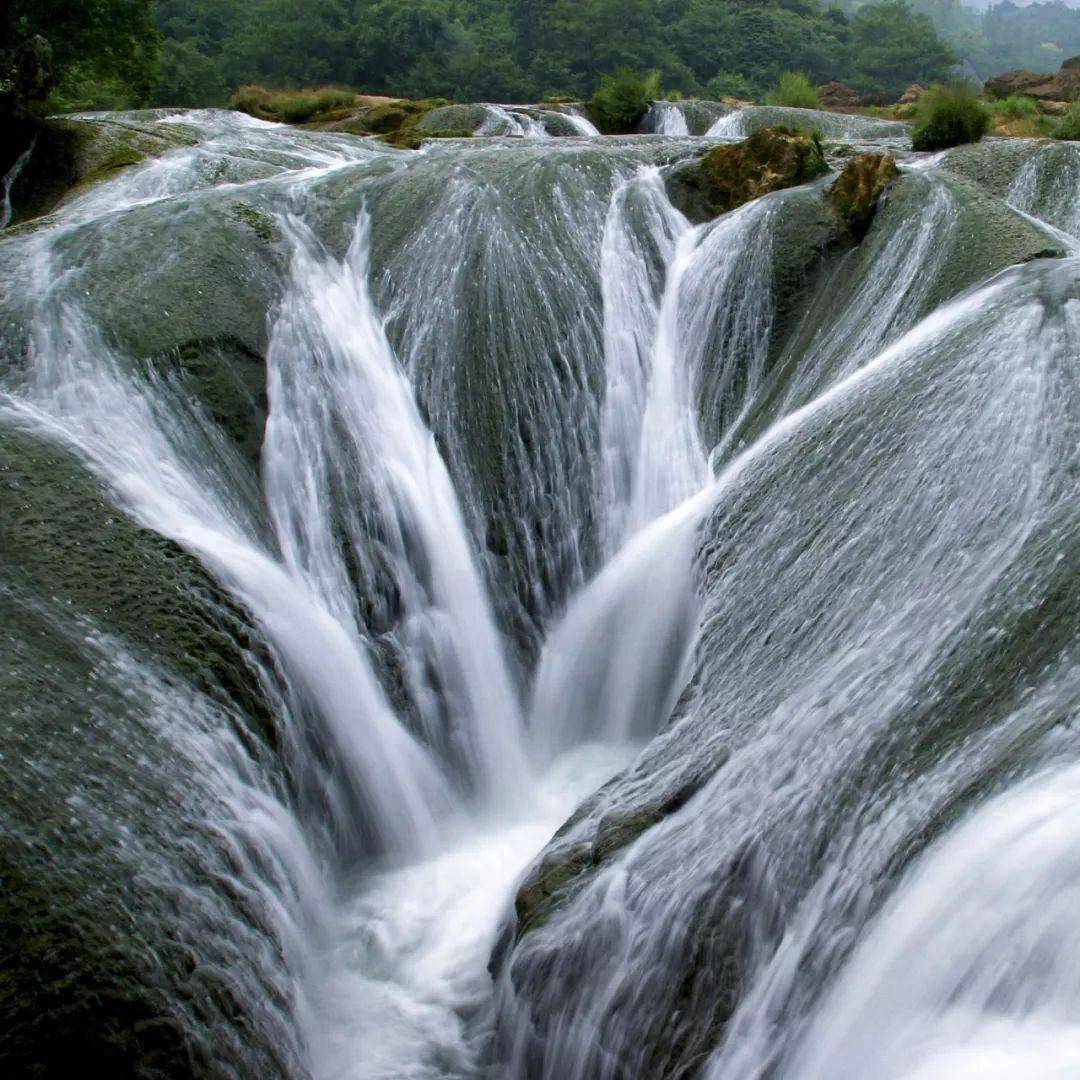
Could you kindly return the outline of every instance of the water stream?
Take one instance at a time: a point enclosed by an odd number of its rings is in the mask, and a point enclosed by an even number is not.
[[[960,276],[962,197],[942,162],[905,162],[903,198],[861,246],[805,242],[797,226],[824,188],[779,192],[696,226],[669,199],[665,170],[695,150],[682,108],[657,101],[644,138],[606,140],[569,112],[581,138],[550,141],[541,118],[489,104],[482,137],[405,152],[346,136],[296,131],[225,113],[114,114],[108,122],[173,126],[188,142],[64,203],[45,226],[0,238],[5,316],[0,435],[67,455],[97,505],[133,524],[135,551],[161,551],[203,584],[166,587],[225,625],[272,736],[242,710],[217,669],[108,622],[124,611],[79,612],[12,563],[2,582],[21,618],[56,627],[63,663],[93,669],[96,727],[134,723],[125,811],[95,784],[71,797],[103,854],[85,872],[107,881],[116,854],[148,879],[147,938],[173,935],[192,956],[157,974],[197,1074],[225,1075],[312,1076],[320,1080],[478,1077],[904,1078],[1071,1075],[1079,1066],[1076,900],[1080,597],[1075,596],[1080,262],[1068,257]],[[1012,183],[1010,226],[1034,245],[1077,233],[1080,215],[1049,147],[1031,157]],[[586,858],[560,905],[516,942],[509,922],[516,890],[548,843],[553,857]],[[97,759],[76,732],[34,767],[57,791]],[[825,118],[827,137],[894,145],[898,129],[867,118]],[[230,1007],[209,969],[253,1015],[251,1040],[230,1040]],[[762,119],[752,108],[720,116],[708,136],[742,136]],[[182,843],[158,826],[128,838],[126,821],[176,813]],[[797,295],[775,268],[804,241]]]

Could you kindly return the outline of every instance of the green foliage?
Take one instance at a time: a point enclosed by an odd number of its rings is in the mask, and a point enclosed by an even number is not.
[[[599,87],[588,103],[589,114],[599,130],[605,133],[624,133],[634,131],[653,101],[662,97],[660,71],[636,72],[628,68],[620,68],[614,74],[602,76]]]
[[[818,109],[821,105],[820,96],[815,86],[807,76],[800,72],[787,71],[781,74],[778,85],[766,94],[765,103],[772,105],[799,108]]]
[[[686,96],[759,98],[788,71],[804,72],[812,83],[839,78],[871,91],[947,79],[952,56],[928,20],[896,0],[863,5],[851,16],[813,0],[497,0],[157,0],[157,22],[167,42],[156,100],[160,103],[214,104],[226,99],[225,88],[257,83],[278,87],[342,83],[375,93],[421,98],[439,95],[462,101],[538,101],[553,94],[583,101],[599,89],[601,78],[622,70],[659,73],[663,85]]]
[[[920,97],[915,108],[912,142],[913,149],[931,151],[979,141],[989,128],[991,120],[991,112],[980,99],[975,88],[968,83],[934,86]]]
[[[850,79],[853,85],[866,92],[880,92],[894,102],[911,83],[932,84],[948,79],[957,60],[956,53],[937,35],[930,17],[913,11],[904,0],[886,0],[886,2],[860,7],[851,20],[853,65]]]
[[[1054,138],[1065,140],[1080,140],[1080,101],[1072,101],[1069,106],[1067,112],[1051,127],[1051,133]]]
[[[44,38],[51,48],[56,79],[54,96],[49,108],[117,107],[146,101],[157,78],[162,35],[154,27],[152,0],[7,0],[0,8],[0,72],[15,66],[19,50],[36,35]]]
[[[1039,115],[1036,101],[1030,97],[1014,96],[990,103],[989,107],[996,116],[1006,119],[1030,119]]]
[[[271,91],[259,84],[240,87],[230,100],[230,107],[260,118],[295,124],[304,123],[355,106],[357,96],[350,90],[334,87],[307,88],[295,91]]]
[[[753,99],[754,91],[747,79],[735,73],[727,71],[720,71],[708,81],[704,88],[705,97],[710,99],[719,100],[728,97],[744,100]]]

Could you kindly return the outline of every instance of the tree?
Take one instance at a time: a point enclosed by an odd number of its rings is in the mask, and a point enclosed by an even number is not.
[[[62,100],[91,93],[96,86],[109,96],[127,98],[132,104],[147,101],[157,77],[162,38],[153,22],[152,0],[8,0],[2,17],[4,66],[10,70],[16,66],[19,53],[38,37],[47,42],[51,49],[56,91]]]
[[[851,19],[852,41],[852,80],[860,89],[880,91],[896,98],[912,82],[927,84],[947,80],[957,61],[956,53],[937,35],[930,17],[915,12],[902,0],[885,0],[859,9]]]

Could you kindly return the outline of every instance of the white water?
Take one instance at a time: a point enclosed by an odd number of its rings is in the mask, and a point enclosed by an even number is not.
[[[911,869],[834,982],[785,1074],[800,1080],[823,1080],[839,1076],[860,1080],[1005,1080],[1016,1077],[1062,1078],[1080,1075],[1080,974],[1074,961],[1080,949],[1080,929],[1076,921],[1080,892],[1080,766],[1058,766],[992,800],[938,842]]]
[[[347,776],[330,798],[341,832],[362,828],[381,863],[353,861],[329,875],[318,935],[302,929],[299,1012],[316,1077],[387,1078],[476,1074],[489,1027],[487,962],[498,922],[523,867],[571,810],[658,729],[683,687],[702,612],[693,567],[701,515],[810,425],[824,425],[929,354],[919,377],[960,403],[934,412],[919,398],[903,414],[938,457],[890,480],[890,499],[907,500],[917,521],[953,523],[957,507],[934,502],[942,476],[969,469],[965,505],[1006,509],[983,525],[994,541],[980,549],[968,520],[920,554],[934,572],[900,597],[875,593],[874,545],[828,553],[858,578],[842,612],[816,604],[805,625],[850,613],[861,632],[814,657],[816,677],[777,701],[724,778],[726,819],[695,848],[692,843],[654,910],[644,846],[601,885],[609,915],[628,943],[627,966],[595,993],[597,1008],[651,974],[649,944],[679,926],[679,888],[697,873],[712,888],[716,854],[757,836],[770,815],[795,817],[817,800],[888,703],[865,689],[877,666],[897,665],[896,697],[936,655],[1027,534],[1040,491],[1042,440],[1063,429],[1046,367],[1020,362],[1035,342],[1038,359],[1069,351],[1039,324],[1041,293],[1003,322],[988,322],[1020,279],[989,287],[910,331],[935,261],[952,241],[949,201],[937,198],[891,239],[852,314],[815,345],[812,389],[711,487],[697,404],[707,385],[710,411],[742,416],[761,385],[772,309],[768,286],[775,198],[694,229],[669,206],[656,169],[643,169],[615,191],[598,253],[604,308],[604,390],[598,518],[605,522],[608,561],[550,630],[532,692],[528,732],[457,494],[370,292],[371,221],[361,212],[344,257],[326,251],[305,222],[309,204],[281,224],[291,259],[287,292],[275,312],[268,366],[270,409],[261,477],[270,523],[246,501],[230,448],[166,380],[133,373],[77,308],[46,296],[28,384],[0,398],[2,415],[77,451],[136,519],[197,555],[251,615],[293,693],[291,724],[310,708],[328,733],[331,759]],[[982,812],[918,865],[846,966],[787,1076],[1069,1075],[1075,1064],[1076,976],[1071,972],[1075,771],[1048,774]],[[391,645],[416,664],[404,672],[409,709],[388,703],[347,559],[389,575],[401,608]],[[768,1029],[800,954],[794,936],[733,1027],[733,1057],[716,1058],[717,1077],[757,1075],[777,1032]],[[66,224],[202,185],[183,149],[95,196]],[[264,843],[305,854],[286,861],[293,877],[312,873],[300,820],[276,808]],[[347,153],[290,151],[289,175],[303,181],[351,166]],[[743,559],[726,587],[748,601],[724,612],[734,638],[765,596],[738,591],[755,568]],[[894,502],[881,498],[850,518],[850,543],[885,529],[872,513]],[[956,344],[967,326],[984,326],[985,355]],[[771,525],[781,531],[815,508],[788,505]],[[788,658],[779,654],[757,682],[779,684]],[[728,709],[733,727],[753,695],[748,684]],[[931,1033],[908,1058],[919,1024]],[[904,567],[910,554],[897,545],[889,559]],[[239,799],[240,815],[270,811]]]
[[[487,115],[476,134],[482,136],[510,136],[545,139],[551,137],[540,121],[523,112],[514,111],[507,107],[495,104],[485,104]]]
[[[399,724],[377,682],[357,626],[337,616],[305,580],[282,564],[260,543],[250,515],[230,494],[243,486],[230,480],[229,454],[199,414],[186,413],[164,385],[126,377],[119,362],[83,315],[64,305],[54,319],[42,320],[35,346],[32,382],[19,396],[2,395],[0,405],[6,417],[70,447],[94,469],[138,521],[197,555],[252,616],[275,648],[293,687],[317,710],[349,779],[348,793],[364,807],[374,844],[403,853],[425,847],[452,805],[445,781],[424,748]],[[207,468],[206,448],[214,455]]]
[[[563,114],[568,118],[577,130],[580,135],[587,137],[599,136],[600,132],[593,123],[574,106],[570,106],[567,112]]]
[[[346,256],[340,263],[319,250],[311,233],[297,220],[287,223],[293,242],[293,286],[282,303],[273,329],[268,356],[270,411],[262,461],[266,494],[287,567],[305,578],[339,620],[355,625],[359,617],[334,520],[339,517],[355,558],[362,560],[373,535],[382,535],[403,609],[402,646],[409,663],[407,676],[428,743],[457,757],[485,795],[516,792],[527,780],[522,725],[515,693],[449,474],[416,405],[411,386],[386,337],[368,289],[369,217],[361,212]],[[343,505],[334,488],[341,480],[364,487],[366,498]]]
[[[744,137],[748,134],[742,110],[737,110],[717,118],[706,133],[707,137]]]
[[[2,198],[0,198],[0,229],[6,228],[12,220],[12,210],[11,195],[12,189],[30,158],[36,145],[37,137],[36,134],[29,146],[17,158],[2,180]]]
[[[678,103],[663,101],[655,101],[652,105],[646,118],[644,129],[655,134],[675,137],[686,136],[690,134],[685,116]]]

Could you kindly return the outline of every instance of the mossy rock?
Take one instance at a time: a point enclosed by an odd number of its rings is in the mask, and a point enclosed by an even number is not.
[[[892,154],[871,152],[858,155],[849,162],[832,185],[831,197],[842,218],[846,221],[855,236],[860,239],[865,235],[876,211],[878,202],[888,185],[900,174]]]
[[[184,129],[174,125],[141,125],[118,119],[51,119],[38,127],[31,155],[12,188],[12,224],[17,224],[50,212],[63,202],[71,193],[110,178],[121,170],[195,141]]]
[[[770,192],[803,184],[828,171],[819,140],[813,135],[778,127],[761,129],[739,143],[714,147],[697,162],[680,166],[669,173],[667,179],[669,195],[673,203],[693,221],[700,222],[708,220]]]
[[[414,127],[419,131],[429,134],[450,131],[465,132],[473,135],[481,128],[487,117],[487,112],[481,104],[454,104],[435,108],[421,116],[415,123]]]
[[[254,724],[254,729],[274,743],[272,712],[243,653],[250,648],[242,617],[199,562],[168,540],[138,527],[110,502],[99,483],[69,452],[22,431],[0,428],[0,496],[6,509],[0,529],[0,558],[11,570],[9,576],[32,590],[92,619],[98,626],[134,644],[151,643],[156,658],[212,697],[224,693]]]
[[[436,139],[472,138],[474,132],[466,130],[445,130],[423,131],[413,127],[407,127],[390,134],[380,137],[382,141],[399,149],[416,150],[426,141]]]

